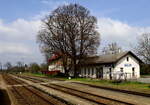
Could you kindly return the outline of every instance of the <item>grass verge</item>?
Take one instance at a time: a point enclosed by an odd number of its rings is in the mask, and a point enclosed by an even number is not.
[[[150,84],[146,83],[136,82],[128,81],[124,81],[119,83],[113,82],[115,81],[105,80],[92,79],[88,78],[74,78],[68,81],[77,81],[82,83],[86,83],[94,85],[107,87],[126,90],[132,91],[136,91],[138,92],[149,93],[150,95]],[[68,80],[67,78],[66,80]]]

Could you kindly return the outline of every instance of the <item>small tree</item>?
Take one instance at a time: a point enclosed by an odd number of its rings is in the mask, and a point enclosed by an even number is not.
[[[48,65],[44,63],[43,62],[40,66],[40,69],[43,70],[48,70]]]
[[[40,66],[36,63],[31,63],[29,68],[32,73],[38,73],[40,70]]]

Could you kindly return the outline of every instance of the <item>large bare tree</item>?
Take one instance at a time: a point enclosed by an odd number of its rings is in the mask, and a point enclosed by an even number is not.
[[[135,50],[136,54],[142,58],[144,62],[145,60],[145,63],[150,64],[150,33],[147,33],[143,34],[139,37],[137,45],[135,48]]]
[[[116,54],[121,52],[122,50],[122,49],[116,42],[112,42],[114,43],[111,43],[106,46],[102,49],[102,52],[105,54]]]
[[[38,35],[38,37],[37,39],[40,44],[41,49],[46,51],[50,54],[59,53],[63,54],[63,56],[66,56],[62,58],[66,59],[66,57],[70,59],[71,59],[71,65],[72,69],[74,72],[74,76],[78,75],[77,74],[77,68],[78,62],[82,59],[87,55],[96,53],[100,42],[100,36],[97,30],[97,20],[93,15],[92,17],[90,13],[87,9],[80,5],[76,4],[68,4],[70,5],[65,5],[61,6],[56,9],[43,20],[43,26]],[[64,62],[62,63],[66,63],[67,60],[63,60]]]

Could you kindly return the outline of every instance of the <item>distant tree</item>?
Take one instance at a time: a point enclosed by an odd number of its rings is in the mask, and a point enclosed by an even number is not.
[[[3,66],[5,66],[7,70],[11,70],[12,66],[11,62],[5,62],[7,63]]]
[[[18,70],[16,71],[23,72],[25,71],[25,68],[23,62],[19,61],[18,60],[16,68]]]
[[[40,66],[40,69],[43,70],[48,70],[48,65],[44,63],[43,62]]]
[[[23,67],[23,62],[19,61],[17,63],[18,68],[19,67]]]
[[[107,46],[102,49],[102,53],[107,54],[116,54],[121,52],[122,50],[122,48],[115,42],[113,43],[111,43],[107,45]]]
[[[63,56],[63,65],[67,66],[66,65],[68,60],[65,59],[70,59],[72,63],[71,64],[72,69],[74,72],[74,76],[77,76],[77,66],[81,59],[82,59],[86,56],[91,54],[95,54],[99,45],[100,41],[100,36],[97,30],[97,19],[93,16],[91,16],[89,10],[82,6],[77,4],[68,4],[70,5],[65,5],[61,6],[56,9],[48,16],[43,20],[43,26],[39,33],[37,37],[37,39],[40,44],[40,47],[46,55],[47,53],[51,55],[57,53],[61,53]],[[65,71],[68,71],[67,68],[68,67],[65,67]]]
[[[29,69],[31,72],[36,73],[40,71],[40,66],[36,63],[31,63]]]
[[[147,33],[143,34],[139,37],[138,42],[135,48],[134,49],[135,53],[144,61],[146,62],[144,63],[150,64],[150,33]]]
[[[2,72],[2,63],[0,61],[0,69]]]

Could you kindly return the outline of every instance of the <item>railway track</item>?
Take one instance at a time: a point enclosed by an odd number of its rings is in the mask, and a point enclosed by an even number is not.
[[[99,86],[94,85],[85,83],[73,82],[71,82],[71,83],[83,85],[88,86],[93,88],[102,89],[109,90],[113,91],[118,92],[129,94],[139,96],[148,97],[149,99],[150,95],[150,94],[146,93],[139,92],[126,90],[121,89],[117,89],[109,87]],[[37,78],[42,78],[40,77],[36,77],[36,80],[40,80]],[[56,79],[56,81],[63,81],[61,80],[57,79],[59,80]],[[43,77],[43,78],[48,79],[50,78]],[[55,79],[51,79],[54,80],[55,80]],[[31,81],[32,81],[32,80],[31,79]],[[34,82],[34,81],[33,80],[33,82]]]
[[[4,74],[2,75],[4,79],[8,85],[16,85],[26,83],[20,80],[16,79],[13,77],[7,74]]]
[[[134,104],[126,102],[125,102],[118,100],[110,98],[97,95],[87,92],[78,90],[79,89],[76,89],[64,86],[53,84],[47,85],[43,84],[43,86],[45,86],[49,88],[55,89],[55,90],[63,92],[77,97],[90,101],[97,104],[104,105],[134,105]]]
[[[20,80],[15,78],[10,75],[5,75],[4,78],[6,79],[6,83],[7,81],[9,85],[13,85],[10,87],[9,88],[10,90],[13,96],[14,96],[17,103],[17,104],[22,105],[72,105],[72,103],[66,101],[60,98],[53,95],[47,93],[39,89],[34,87],[27,84],[28,85],[19,85],[19,86],[15,84],[20,84],[23,82]]]
[[[45,81],[35,78],[34,78],[27,76],[18,76],[18,77],[31,81],[35,83],[38,83],[45,82]]]
[[[32,87],[23,86],[21,87],[13,87],[12,90],[15,95],[16,98],[18,103],[21,105],[67,105],[66,103],[62,102],[59,100],[40,91]]]

